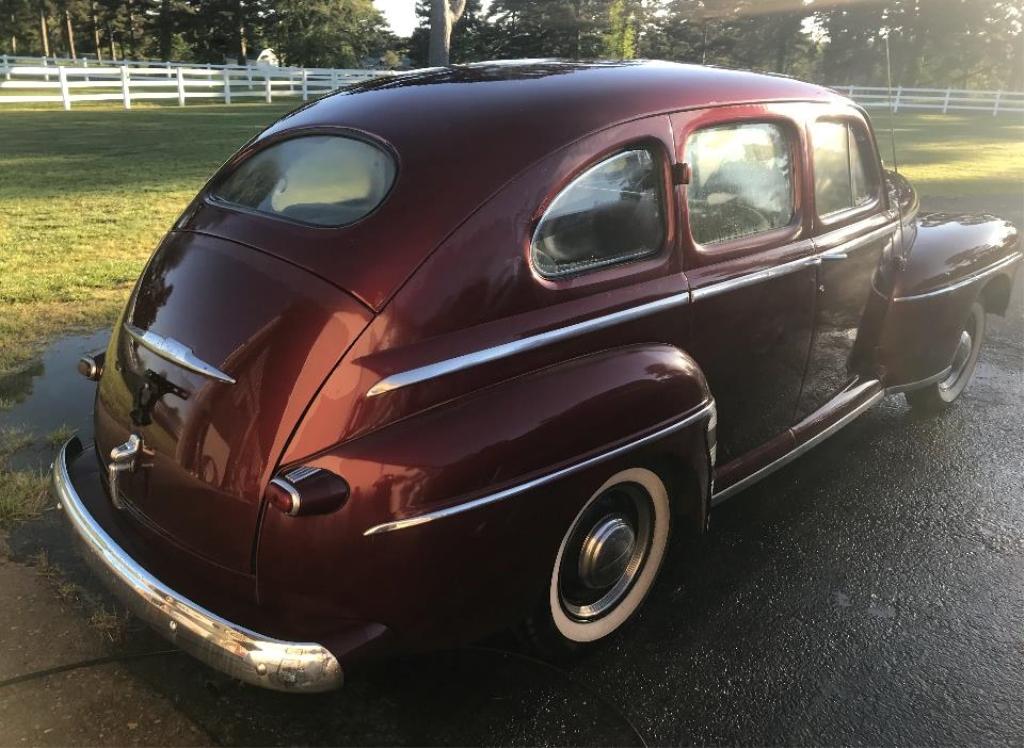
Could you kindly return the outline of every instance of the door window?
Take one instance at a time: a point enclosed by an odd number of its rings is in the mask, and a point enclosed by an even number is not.
[[[635,149],[621,152],[597,164],[572,181],[553,201],[537,226],[532,244],[532,261],[541,275],[551,278],[564,277],[653,255],[662,248],[666,237],[662,190],[662,166],[648,149]]]
[[[821,217],[844,211],[868,206],[876,199],[878,191],[878,174],[873,165],[873,148],[863,128],[846,121],[818,121],[812,125],[811,130],[814,158],[815,184],[815,195],[817,211]]]
[[[705,245],[713,245],[789,226],[794,219],[794,188],[790,144],[782,126],[769,123],[742,123],[703,129],[691,134],[686,143],[686,156],[691,168],[690,183],[686,191],[691,233],[695,242]]]

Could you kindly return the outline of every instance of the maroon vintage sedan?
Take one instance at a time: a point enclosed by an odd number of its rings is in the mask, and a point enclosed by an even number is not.
[[[241,149],[197,196],[154,253],[115,328],[109,349],[81,367],[97,382],[94,444],[68,443],[54,466],[55,491],[88,556],[137,614],[198,658],[250,683],[282,690],[317,691],[339,686],[346,668],[388,653],[456,645],[514,625],[546,653],[572,651],[607,637],[632,617],[653,585],[669,545],[707,530],[709,510],[836,432],[888,393],[905,392],[913,408],[937,412],[957,400],[975,369],[988,313],[1005,313],[1019,254],[1016,228],[990,215],[921,215],[912,188],[882,167],[872,126],[860,108],[831,90],[779,77],[662,63],[600,64],[532,62],[472,65],[384,78],[327,97],[287,115]]]

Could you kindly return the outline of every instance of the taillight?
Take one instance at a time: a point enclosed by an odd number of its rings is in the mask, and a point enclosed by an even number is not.
[[[104,366],[105,356],[105,352],[101,352],[91,355],[83,356],[78,360],[77,367],[78,372],[87,378],[93,381],[98,381],[102,375]]]
[[[278,510],[291,516],[304,516],[330,513],[340,508],[348,498],[350,489],[346,481],[328,470],[310,467],[300,467],[272,479],[265,493],[265,497],[269,504]]]

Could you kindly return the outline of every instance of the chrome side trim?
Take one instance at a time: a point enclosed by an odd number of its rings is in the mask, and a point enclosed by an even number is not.
[[[378,396],[401,388],[559,342],[578,335],[597,331],[667,309],[687,304],[690,300],[689,292],[683,292],[634,307],[573,324],[427,365],[391,375],[381,380],[368,391],[367,397]]]
[[[924,388],[943,380],[951,374],[953,366],[949,366],[936,374],[917,381],[892,386],[885,388],[885,394],[887,395],[903,393]]]
[[[1022,255],[1018,252],[1014,252],[1009,256],[989,267],[968,276],[950,285],[932,291],[904,296],[894,297],[894,302],[908,302],[933,297],[954,291],[995,273],[1021,259]]]
[[[791,273],[805,267],[817,265],[824,259],[841,259],[844,255],[895,231],[895,224],[889,224],[819,254],[813,254],[688,292],[680,293],[630,308],[584,321],[390,375],[373,385],[367,392],[367,397],[375,397],[395,390],[549,345],[583,334],[597,331],[654,313]]]
[[[847,255],[896,231],[896,224],[887,224],[862,236],[857,237],[828,250],[792,260],[783,264],[763,269],[693,290],[692,294],[694,302],[768,280],[784,276],[810,266],[816,266],[824,260],[837,260],[846,259]]]
[[[698,288],[692,291],[693,301],[695,302],[775,278],[784,276],[809,266],[817,265],[821,259],[816,255],[809,255],[778,265]]]
[[[716,506],[732,496],[788,464],[843,428],[879,401],[885,395],[885,391],[879,391],[873,396],[824,430],[789,452],[762,468],[734,484],[712,495],[712,506]]]
[[[403,519],[380,524],[367,529],[363,534],[369,536],[410,528],[493,504],[568,476],[674,433],[708,416],[713,407],[713,400],[707,400],[693,413],[678,421],[628,443],[550,473],[486,496],[442,509]]]
[[[822,256],[840,255],[858,250],[896,231],[899,226],[895,221],[884,225],[865,234],[842,243],[824,252]],[[831,233],[814,238],[815,246],[825,243]],[[837,229],[834,233],[846,232],[849,228]]]
[[[159,356],[186,369],[228,384],[235,384],[236,380],[227,374],[197,357],[190,347],[171,338],[161,336],[151,331],[144,331],[126,322],[122,327],[136,342]]]
[[[53,464],[52,481],[54,493],[78,540],[82,543],[86,560],[133,612],[182,649],[209,665],[245,682],[275,690],[295,692],[315,692],[331,690],[342,685],[343,672],[335,656],[323,646],[315,643],[282,641],[265,636],[230,622],[207,610],[171,589],[143,568],[108,535],[87,510],[71,481],[67,467],[67,443]]]

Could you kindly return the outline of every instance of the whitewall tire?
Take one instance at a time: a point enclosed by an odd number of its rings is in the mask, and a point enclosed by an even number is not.
[[[671,530],[671,508],[666,484],[657,474],[647,468],[630,468],[613,474],[588,500],[564,535],[553,566],[545,609],[532,619],[534,639],[546,629],[547,650],[571,651],[609,636],[633,616],[651,589],[666,554]]]

